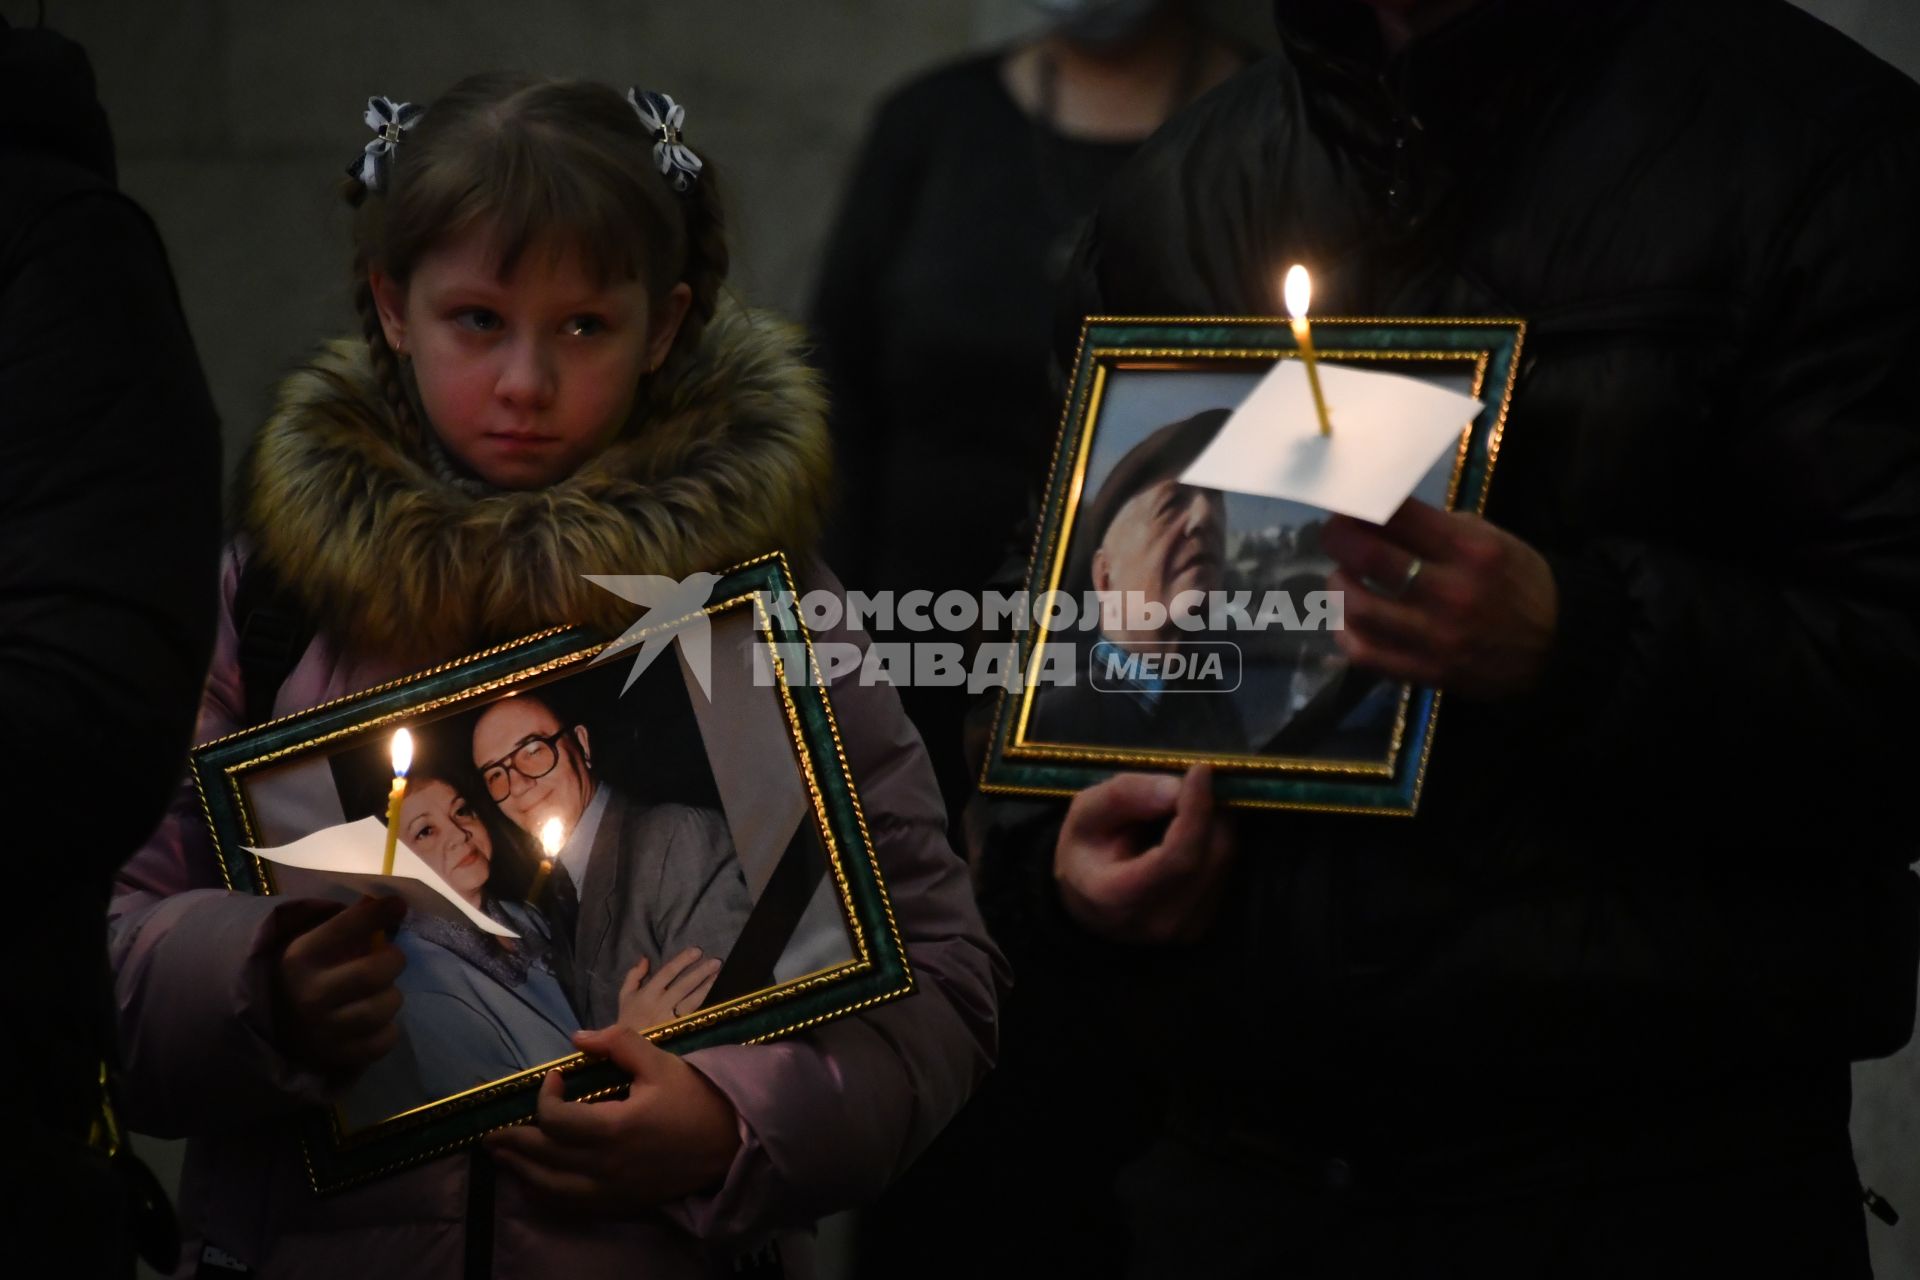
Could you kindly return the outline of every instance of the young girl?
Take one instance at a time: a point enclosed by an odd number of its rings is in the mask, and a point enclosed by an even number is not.
[[[582,578],[593,571],[683,576],[782,547],[803,558],[818,532],[832,477],[820,395],[789,328],[721,301],[728,254],[713,172],[679,134],[683,113],[668,99],[585,84],[491,75],[464,80],[423,112],[375,98],[366,118],[379,132],[350,179],[361,338],[334,344],[288,380],[244,467],[242,532],[228,556],[225,615],[199,722],[203,741],[248,722],[236,590],[265,576],[316,631],[263,714],[284,715],[550,624],[626,625],[622,602]],[[133,1127],[190,1141],[181,1191],[188,1275],[212,1252],[270,1276],[730,1275],[734,1260],[776,1238],[789,1255],[815,1218],[872,1196],[929,1142],[990,1063],[1000,962],[984,938],[923,751],[889,689],[848,682],[831,693],[917,984],[913,996],[770,1045],[715,1047],[676,1057],[617,1027],[574,1040],[637,1075],[629,1099],[584,1106],[543,1093],[538,1124],[495,1135],[490,1152],[462,1152],[325,1198],[312,1194],[293,1127],[299,1110],[331,1098],[393,1042],[398,949],[374,941],[399,923],[386,899],[343,909],[224,891],[198,808],[186,793],[116,886],[112,943]],[[802,586],[835,585],[802,558]]]

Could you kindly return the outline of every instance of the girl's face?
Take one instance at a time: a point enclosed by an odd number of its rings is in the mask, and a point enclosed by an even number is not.
[[[408,787],[401,804],[401,840],[461,896],[476,900],[490,875],[491,841],[486,828],[465,799],[452,785],[438,779]]]
[[[630,415],[641,377],[663,362],[690,302],[689,286],[677,284],[662,308],[651,308],[642,281],[596,284],[573,253],[555,254],[547,245],[530,245],[506,280],[499,279],[491,229],[482,225],[438,245],[419,259],[404,290],[382,272],[369,272],[375,300],[389,346],[410,357],[424,410],[442,445],[481,479],[500,489],[536,489],[561,481],[601,450]]]

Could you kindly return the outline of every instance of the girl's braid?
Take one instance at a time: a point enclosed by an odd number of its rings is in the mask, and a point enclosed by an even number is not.
[[[379,317],[370,283],[364,269],[359,274],[355,290],[354,305],[362,324],[377,385],[397,424],[407,438],[418,438],[419,430],[405,386],[398,356],[388,344]]]
[[[371,368],[382,396],[404,437],[416,441],[421,434],[403,378],[399,358],[388,343],[380,320],[370,280],[366,252],[363,248],[355,257],[353,304],[369,349]],[[370,191],[357,177],[349,176],[341,187],[348,205],[358,212],[367,201]]]
[[[730,266],[730,255],[724,206],[713,162],[705,160],[698,178],[689,191],[678,197],[685,217],[686,253],[682,279],[690,288],[692,296],[688,311],[668,360],[676,363],[698,348],[706,327],[715,315]]]

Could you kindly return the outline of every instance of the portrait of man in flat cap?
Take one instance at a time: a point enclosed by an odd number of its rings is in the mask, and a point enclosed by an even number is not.
[[[1339,609],[1324,603],[1330,561],[1318,544],[1326,513],[1307,505],[1184,484],[1180,478],[1222,430],[1242,389],[1210,375],[1119,375],[1111,382],[1094,435],[1080,503],[1071,516],[1058,590],[1075,602],[1076,618],[1048,632],[1046,669],[1058,673],[1035,692],[1024,740],[1039,744],[1228,757],[1254,755],[1376,763],[1388,760],[1403,699],[1400,684],[1351,669],[1334,641]],[[1443,465],[1418,490],[1442,497],[1448,473]],[[1221,611],[1225,601],[1237,601],[1243,612]]]
[[[1230,411],[1216,407],[1157,428],[1127,451],[1108,473],[1081,520],[1064,585],[1081,600],[1094,593],[1113,598],[1118,607],[1104,610],[1098,630],[1078,632],[1071,640],[1078,646],[1075,683],[1047,688],[1037,697],[1031,733],[1042,740],[1108,746],[1242,753],[1251,748],[1230,694],[1238,675],[1237,655],[1217,650],[1195,654],[1207,641],[1176,624],[1172,611],[1182,593],[1196,593],[1201,601],[1222,586],[1226,555],[1226,503],[1219,491],[1181,484],[1179,477],[1217,433]]]

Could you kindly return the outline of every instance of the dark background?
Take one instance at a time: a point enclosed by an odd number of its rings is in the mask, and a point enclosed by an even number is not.
[[[658,87],[687,104],[689,142],[723,164],[736,221],[736,286],[751,300],[797,315],[869,110],[886,90],[930,64],[1030,31],[1035,19],[1022,0],[561,0],[532,5],[505,0],[343,0],[327,5],[270,0],[46,0],[46,22],[87,44],[118,140],[121,186],[150,209],[167,242],[189,320],[222,417],[229,464],[268,408],[274,381],[320,339],[354,330],[346,297],[346,220],[334,188],[368,134],[359,117],[369,94],[425,101],[463,74],[487,68],[525,69]],[[1863,1176],[1906,1213],[1898,1228],[1869,1223],[1876,1273],[1885,1280],[1920,1280],[1920,1053],[1911,1046],[1897,1058],[1856,1068],[1855,1145]],[[1798,0],[1910,74],[1920,73],[1920,4],[1912,0]],[[1200,0],[1253,42],[1266,37],[1264,0]],[[165,1176],[177,1176],[177,1144],[139,1140]],[[0,0],[0,14],[16,26],[34,23],[34,0]],[[836,1275],[838,1223],[823,1228],[825,1277]]]

